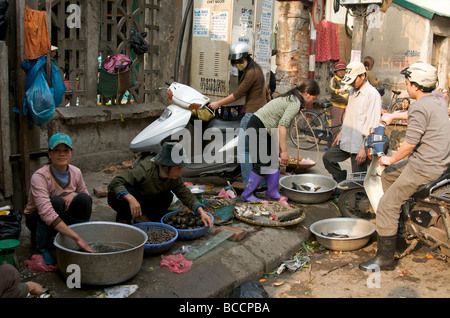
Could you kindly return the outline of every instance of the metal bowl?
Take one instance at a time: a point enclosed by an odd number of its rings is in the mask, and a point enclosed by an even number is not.
[[[371,236],[375,231],[375,225],[368,220],[353,218],[329,218],[313,223],[310,227],[310,231],[315,235],[318,242],[323,246],[329,249],[339,251],[350,251],[359,249],[367,244]]]
[[[68,266],[74,264],[79,266],[80,280],[81,284],[94,285],[110,285],[119,283],[134,277],[139,271],[142,265],[144,252],[144,245],[147,241],[148,237],[146,233],[140,229],[134,226],[119,223],[109,222],[88,222],[71,225],[70,228],[80,235],[91,247],[94,245],[108,247],[101,252],[90,253],[81,251],[77,244],[70,238],[59,233],[56,236],[54,242],[58,264],[63,275],[67,276],[74,273],[72,268]]]
[[[299,203],[312,204],[321,203],[327,201],[333,194],[337,186],[337,182],[329,177],[317,174],[301,174],[282,177],[279,181],[282,193],[292,200]],[[293,182],[301,186],[305,186],[304,188],[309,190],[298,190],[293,188]],[[310,190],[306,185],[313,185]]]
[[[189,186],[188,188],[191,192],[191,193],[195,195],[198,194],[203,194],[207,191],[207,187],[206,186],[194,185],[193,186]]]

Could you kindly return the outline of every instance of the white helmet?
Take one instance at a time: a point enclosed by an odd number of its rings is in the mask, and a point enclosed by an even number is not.
[[[435,88],[438,81],[437,73],[437,69],[431,65],[426,63],[421,62],[417,62],[404,69],[400,73],[403,75],[412,83],[416,83],[420,89],[427,92],[431,91]]]
[[[234,44],[230,47],[228,60],[237,60],[241,58],[242,57],[246,57],[250,55],[251,54],[251,50],[250,46],[246,43],[242,42],[238,42],[240,43]]]

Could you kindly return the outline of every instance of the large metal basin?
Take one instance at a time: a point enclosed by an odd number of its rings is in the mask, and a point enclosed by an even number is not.
[[[97,246],[101,245],[118,248],[122,250],[112,252],[92,253],[82,252],[73,240],[59,233],[55,237],[54,243],[56,247],[56,253],[60,271],[66,276],[73,274],[74,270],[72,269],[67,272],[68,266],[72,264],[78,265],[80,269],[80,280],[81,284],[94,285],[110,285],[119,283],[134,277],[139,271],[142,265],[144,250],[144,245],[148,239],[147,234],[139,228],[125,224],[110,222],[89,222],[72,225],[69,227],[80,235],[88,244]]]
[[[337,186],[337,182],[329,177],[317,174],[300,174],[298,175],[286,176],[281,178],[279,182],[282,193],[292,200],[296,202],[308,204],[315,204],[327,201],[333,194]],[[321,187],[316,190],[312,189],[308,191],[293,189],[293,182],[306,188],[306,185],[314,185],[316,188]]]
[[[353,218],[329,218],[313,223],[310,227],[310,231],[315,235],[318,242],[323,246],[329,249],[337,251],[349,251],[356,250],[365,246],[368,242],[371,236],[375,231],[375,225],[368,220]],[[347,237],[339,237],[334,235],[338,235],[349,236]]]

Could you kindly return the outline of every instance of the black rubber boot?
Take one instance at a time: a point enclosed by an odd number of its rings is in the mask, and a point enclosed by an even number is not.
[[[367,262],[359,264],[359,269],[366,271],[372,271],[376,269],[375,266],[379,266],[379,270],[385,270],[389,271],[395,269],[396,265],[394,258],[394,256],[396,245],[397,235],[391,236],[386,237],[378,236],[378,247],[376,256],[372,259]]]

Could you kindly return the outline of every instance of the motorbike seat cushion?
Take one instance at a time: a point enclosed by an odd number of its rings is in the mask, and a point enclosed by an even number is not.
[[[444,173],[440,178],[436,180],[421,186],[418,189],[414,195],[415,198],[418,199],[423,199],[427,197],[430,193],[431,188],[443,180],[448,179],[450,178],[450,173],[446,172],[448,173]]]
[[[240,120],[229,120],[217,119],[218,118],[211,120],[208,125],[207,128],[211,128],[218,129],[223,132],[226,132],[226,129],[229,128],[236,129],[240,127]]]

